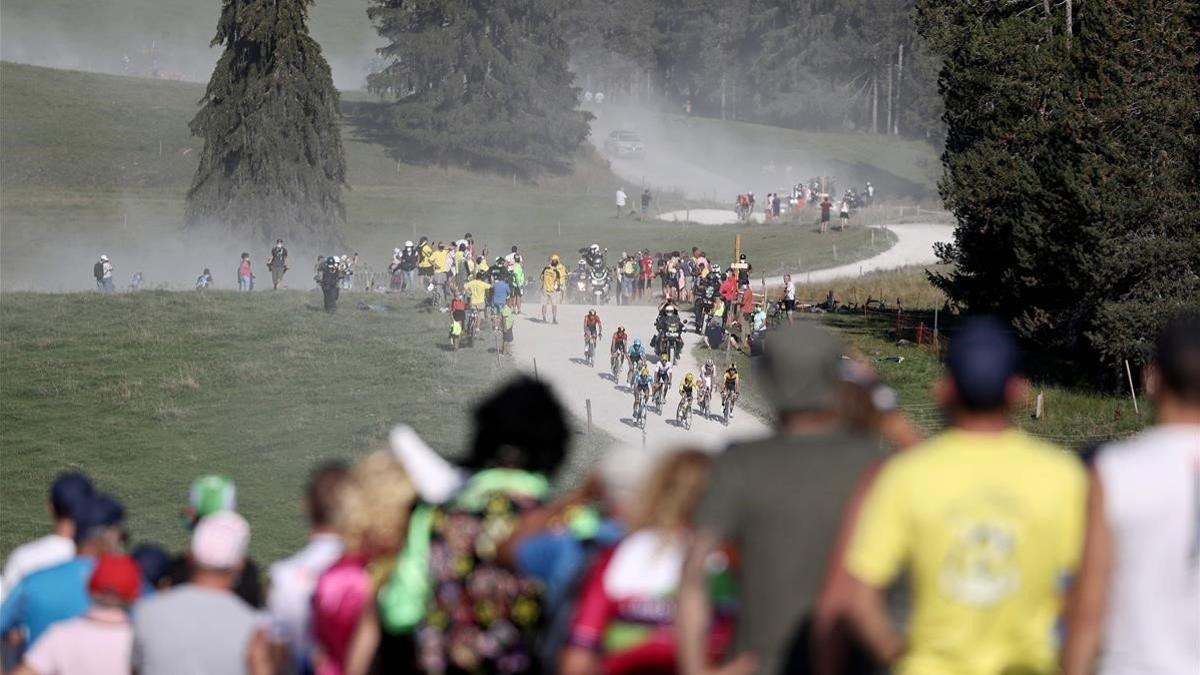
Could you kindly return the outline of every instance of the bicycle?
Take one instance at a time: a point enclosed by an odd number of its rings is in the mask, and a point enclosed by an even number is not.
[[[467,323],[464,332],[467,338],[468,346],[474,347],[475,343],[479,336],[480,328],[480,310],[471,307],[467,314]]]
[[[644,429],[647,415],[645,401],[645,397],[639,391],[635,396],[633,415],[635,425],[639,428]]]
[[[594,357],[595,353],[596,339],[592,334],[585,334],[585,362],[590,367],[594,367]]]
[[[667,387],[671,386],[669,378],[667,381],[661,381],[656,382],[654,393],[654,400],[656,405],[657,413],[661,416],[663,406],[665,402]]]
[[[640,366],[640,361],[630,358],[629,361],[629,367],[627,377],[627,382],[628,386],[632,387],[637,373]]]
[[[614,381],[618,381],[620,371],[625,362],[625,355],[623,349],[618,349],[612,353],[610,359],[612,376]]]
[[[733,417],[736,394],[728,391],[723,394],[723,424],[727,426]]]
[[[683,395],[677,409],[676,418],[679,424],[687,430],[690,430],[692,413],[690,404],[691,402],[689,397]]]
[[[698,404],[699,411],[706,420],[711,418],[710,406],[711,404],[711,387],[703,387],[700,392]]]

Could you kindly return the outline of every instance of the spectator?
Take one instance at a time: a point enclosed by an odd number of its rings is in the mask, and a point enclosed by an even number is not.
[[[31,573],[67,561],[75,555],[74,535],[75,531],[74,511],[87,503],[93,494],[93,488],[89,479],[81,473],[73,471],[59,473],[51,486],[48,507],[53,520],[52,533],[17,547],[9,556],[4,566],[0,589],[12,589]]]
[[[238,268],[239,291],[251,291],[253,288],[253,281],[254,277],[249,252],[242,252],[241,259]]]
[[[514,333],[515,319],[515,314],[511,306],[504,305],[500,311],[499,318],[502,330],[501,354],[507,354],[511,353],[512,345],[515,339]]]
[[[249,526],[242,517],[231,511],[217,511],[201,518],[193,529],[190,556],[192,574],[188,582],[157,594],[139,603],[134,614],[133,670],[141,675],[173,675],[177,673],[218,674],[249,673],[256,675],[273,672],[267,639],[254,610],[232,591],[241,572],[250,535]]]
[[[733,445],[714,461],[709,487],[698,509],[695,534],[687,554],[679,601],[680,666],[686,674],[709,672],[706,647],[712,610],[707,591],[705,562],[727,541],[741,562],[733,652],[739,656],[729,665],[729,672],[780,673],[793,650],[801,652],[789,658],[808,660],[802,636],[816,604],[845,506],[859,479],[878,457],[877,442],[841,428],[837,411],[841,347],[831,334],[805,320],[781,328],[762,358],[766,399],[776,407],[776,434],[764,440]]]
[[[1155,673],[1195,673],[1200,666],[1200,528],[1197,500],[1200,496],[1200,314],[1194,311],[1168,322],[1158,339],[1153,362],[1146,370],[1146,389],[1157,403],[1155,425],[1130,439],[1102,447],[1095,461],[1088,504],[1086,542],[1080,571],[1069,602],[1063,669],[1064,675]]]
[[[312,597],[319,576],[343,554],[343,542],[334,529],[334,518],[347,475],[347,468],[343,462],[329,462],[316,468],[310,476],[305,492],[304,507],[309,523],[309,539],[306,545],[293,555],[271,565],[269,571],[270,580],[267,607],[272,619],[272,638],[286,648],[289,660],[296,673],[311,672],[313,649],[311,638],[311,617]]]
[[[645,188],[640,199],[640,212],[641,218],[645,218],[649,212],[652,200],[652,196],[649,188]]]
[[[68,561],[34,572],[7,593],[0,610],[0,634],[6,634],[15,627],[25,627],[29,644],[33,645],[51,624],[83,615],[89,605],[87,583],[94,569],[97,555],[120,550],[124,509],[117,501],[105,494],[89,497],[74,514],[76,555]]]
[[[192,482],[189,492],[189,505],[183,512],[185,523],[189,529],[194,528],[201,519],[213,513],[224,511],[235,511],[237,507],[236,488],[233,482],[226,478],[214,475],[205,475]],[[253,560],[247,558],[238,565],[237,570],[239,574],[234,585],[235,593],[254,609],[264,607],[260,568]],[[184,584],[192,574],[187,553],[181,553],[172,560],[170,572],[170,586]]]
[[[878,661],[897,668],[900,673],[931,672],[978,673],[1053,672],[1055,668],[1054,630],[1061,603],[1062,583],[1076,568],[1081,540],[1085,481],[1078,459],[1011,426],[1007,413],[1024,398],[1027,384],[1018,376],[1019,353],[1009,330],[993,319],[979,318],[967,321],[951,343],[948,359],[949,375],[937,384],[936,395],[948,414],[951,428],[924,444],[893,457],[879,473],[866,498],[846,560],[852,583],[850,618],[862,640]],[[906,641],[896,632],[885,608],[884,591],[907,569],[913,606]]]
[[[528,378],[518,378],[485,400],[475,411],[475,436],[467,467],[474,472],[457,496],[439,510],[428,526],[428,553],[431,601],[429,617],[417,631],[421,668],[428,674],[463,670],[499,673],[522,673],[537,670],[532,648],[537,633],[542,599],[538,583],[504,565],[498,556],[524,516],[544,503],[550,492],[549,476],[555,473],[565,457],[568,432],[564,411],[547,386]]]
[[[627,203],[627,196],[622,187],[619,187],[616,192],[615,199],[617,213],[616,218],[621,218]]]
[[[128,675],[133,636],[127,610],[138,597],[141,584],[139,568],[130,557],[105,552],[96,559],[94,570],[88,579],[87,588],[91,605],[81,617],[55,623],[34,643],[13,675]]]
[[[850,202],[849,198],[843,198],[839,208],[839,230],[844,230],[849,223],[850,213]]]
[[[819,205],[820,207],[820,233],[824,233],[828,231],[829,227],[830,215],[832,203],[829,199],[828,195],[822,195],[822,199]]]
[[[195,289],[203,291],[208,289],[213,285],[214,281],[209,268],[204,268],[201,275],[198,276],[195,283]]]
[[[169,576],[171,561],[170,557],[166,550],[155,544],[140,544],[131,551],[130,556],[136,563],[140,571],[143,583],[141,589],[140,595],[144,597],[151,595],[159,590],[164,590],[170,587],[170,580]]]
[[[106,254],[102,254],[97,262],[94,266],[94,274],[96,277],[98,290],[103,293],[112,293],[114,289],[113,279],[114,267]]]
[[[681,451],[663,458],[645,482],[629,516],[630,535],[603,554],[584,579],[568,647],[564,652],[560,672],[564,675],[587,675],[593,673],[666,673],[675,672],[675,599],[678,593],[681,571],[696,505],[708,479],[711,459],[700,451]],[[708,644],[709,656],[716,659],[728,643],[730,623],[727,611],[715,621]],[[722,553],[714,553],[709,567],[728,577],[729,561]],[[731,580],[711,584],[715,588],[731,589]],[[730,603],[717,603],[726,611]]]
[[[321,574],[312,596],[312,629],[318,649],[315,662],[315,672],[319,675],[366,674],[380,642],[381,633],[374,600],[379,589],[366,568],[372,560],[396,556],[403,546],[409,514],[416,499],[416,490],[402,464],[389,453],[379,452],[367,456],[357,463],[346,479],[337,510],[337,527],[345,546],[344,554]]]

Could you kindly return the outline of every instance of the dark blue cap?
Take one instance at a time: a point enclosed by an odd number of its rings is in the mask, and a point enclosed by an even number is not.
[[[86,475],[76,471],[65,471],[57,475],[50,489],[50,500],[56,516],[61,517],[73,516],[77,508],[93,495],[94,490],[91,481]]]
[[[96,494],[89,498],[76,512],[75,519],[76,526],[75,539],[78,544],[95,535],[95,530],[111,528],[122,522],[124,515],[124,508],[117,500],[106,494]]]
[[[951,339],[947,363],[961,403],[969,409],[978,410],[995,410],[1004,406],[1007,383],[1019,372],[1021,359],[1019,348],[1010,327],[992,316],[980,316],[967,319],[961,328]]]
[[[156,586],[159,581],[168,573],[171,562],[169,554],[160,546],[153,544],[141,544],[132,549],[131,556],[137,564],[144,580],[152,586]]]

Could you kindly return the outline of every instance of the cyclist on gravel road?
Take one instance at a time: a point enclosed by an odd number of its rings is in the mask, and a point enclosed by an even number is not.
[[[628,335],[623,326],[619,326],[615,333],[613,334],[610,349],[610,357],[618,353],[624,353],[628,342]]]

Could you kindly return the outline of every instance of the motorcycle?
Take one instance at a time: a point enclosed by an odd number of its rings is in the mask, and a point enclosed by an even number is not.
[[[675,326],[665,326],[657,337],[655,346],[658,352],[668,354],[673,365],[678,363],[679,356],[683,346],[681,331],[681,327]]]
[[[611,284],[611,278],[608,269],[604,267],[590,269],[588,276],[588,286],[593,303],[598,305],[607,303],[610,294]]]

